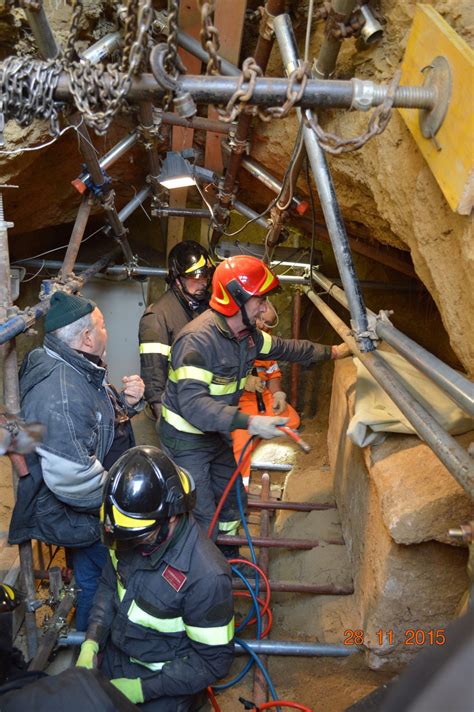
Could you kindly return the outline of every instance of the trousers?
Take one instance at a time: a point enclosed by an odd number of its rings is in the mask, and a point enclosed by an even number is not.
[[[200,449],[186,449],[167,447],[162,441],[162,449],[175,463],[189,472],[195,482],[197,498],[193,514],[198,523],[207,533],[221,496],[236,467],[235,459],[230,441],[223,436],[216,434],[211,441],[207,441]],[[236,534],[240,523],[240,516],[237,499],[237,485],[240,489],[242,503],[245,509],[247,502],[247,496],[240,475],[230,491],[219,516],[219,528],[215,527],[211,537],[216,540],[218,531],[229,534]]]
[[[101,573],[107,558],[107,549],[99,540],[90,546],[81,548],[75,548],[71,549],[72,554],[74,575],[76,584],[79,590],[77,597],[76,616],[76,627],[78,631],[87,631],[89,613],[91,609],[94,597],[98,584],[98,579]]]

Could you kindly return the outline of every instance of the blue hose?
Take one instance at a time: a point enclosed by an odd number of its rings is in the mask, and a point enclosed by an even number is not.
[[[257,639],[260,639],[261,635],[261,616],[256,596],[249,582],[246,578],[235,566],[231,566],[232,572],[242,580],[246,586],[253,600],[253,605],[257,613]],[[254,664],[254,659],[251,657],[242,670],[238,675],[227,682],[213,686],[213,689],[218,690],[222,690],[227,689],[241,681]],[[238,633],[245,625],[245,620],[237,629]]]

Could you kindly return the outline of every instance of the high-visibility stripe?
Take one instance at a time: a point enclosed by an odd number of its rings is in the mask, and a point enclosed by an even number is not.
[[[148,613],[144,610],[134,601],[132,601],[127,614],[128,619],[132,622],[138,625],[155,630],[161,633],[177,633],[184,632],[185,628],[183,620],[181,617],[167,619],[163,618],[159,618]]]
[[[141,354],[149,354],[153,353],[160,354],[165,356],[169,355],[171,350],[171,346],[169,345],[157,342],[148,342],[146,343],[140,343],[139,350]]]
[[[194,426],[179,415],[171,411],[164,405],[162,405],[162,416],[164,420],[178,430],[182,432],[186,432],[196,434],[203,434],[203,432],[196,428]]]
[[[136,519],[125,515],[112,504],[112,510],[116,524],[122,527],[132,529],[137,529],[143,527],[150,526],[156,523],[156,519],[146,520],[148,519]]]
[[[209,384],[212,382],[213,374],[208,370],[193,366],[183,366],[176,369],[170,368],[168,376],[174,383],[180,380],[188,379],[197,380]]]
[[[185,270],[185,274],[191,273],[205,266],[206,266],[206,260],[203,254],[201,256],[198,261]]]
[[[117,556],[114,551],[110,549],[109,552],[111,558],[112,564],[116,573],[117,586],[117,590],[118,596],[120,601],[122,601],[126,593],[126,588],[122,584],[119,578],[117,570],[118,564]]]
[[[240,526],[241,520],[226,521],[226,522],[219,521],[219,532],[224,532],[229,535],[233,535],[237,534]]]
[[[259,353],[264,355],[269,353],[271,349],[272,345],[272,339],[271,335],[265,332],[260,332],[263,338],[263,344],[261,348]]]
[[[234,617],[226,626],[224,626],[205,628],[185,625],[186,634],[193,641],[209,645],[224,645],[230,642],[234,636]]]
[[[128,659],[133,663],[139,664],[153,671],[160,671],[163,667],[165,665],[171,661],[155,662],[148,662],[144,661],[131,657]]]

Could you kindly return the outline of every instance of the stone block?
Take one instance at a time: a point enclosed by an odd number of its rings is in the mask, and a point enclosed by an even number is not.
[[[467,587],[467,550],[436,541],[419,538],[420,543],[397,543],[385,519],[388,508],[382,505],[387,480],[398,478],[400,490],[390,489],[392,502],[397,501],[401,514],[401,501],[410,502],[411,532],[416,530],[416,509],[409,500],[417,498],[417,473],[422,461],[412,462],[411,455],[419,447],[424,447],[415,436],[404,437],[389,435],[383,447],[399,452],[395,444],[405,442],[403,464],[406,480],[398,470],[391,470],[391,476],[383,473],[385,458],[376,456],[377,472],[372,465],[372,456],[354,445],[346,435],[347,425],[353,413],[354,402],[355,368],[350,361],[336,362],[334,377],[328,436],[329,457],[335,480],[335,492],[344,536],[352,564],[356,607],[358,611],[358,626],[364,633],[364,645],[370,667],[396,667],[410,659],[422,646],[409,644],[409,629],[427,631],[444,628],[453,617]],[[419,530],[424,530],[428,539],[434,528],[427,525],[434,519],[426,515],[431,505],[438,512],[447,510],[432,497],[433,504],[426,504]],[[462,505],[458,511],[449,510],[458,524],[465,513]],[[453,486],[447,485],[449,493],[453,504]],[[443,532],[448,523],[442,523],[436,531]]]

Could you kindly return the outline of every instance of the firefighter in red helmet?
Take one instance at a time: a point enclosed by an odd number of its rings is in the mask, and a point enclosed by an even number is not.
[[[346,346],[325,346],[304,340],[280,339],[256,328],[256,321],[265,311],[267,297],[280,289],[279,280],[260,259],[250,256],[236,256],[224,260],[216,269],[213,277],[210,309],[191,322],[180,332],[171,349],[169,377],[164,395],[160,428],[161,445],[177,464],[190,472],[196,484],[197,502],[194,512],[196,519],[204,528],[208,528],[222,493],[236,466],[229,435],[235,429],[247,429],[249,433],[266,439],[282,435],[277,426],[287,423],[287,418],[244,414],[238,410],[239,399],[256,359],[274,359],[299,363],[306,365],[346,356],[349,352]],[[228,496],[219,518],[220,533],[235,534],[240,524],[235,486]],[[245,490],[241,487],[242,498],[245,503]]]

